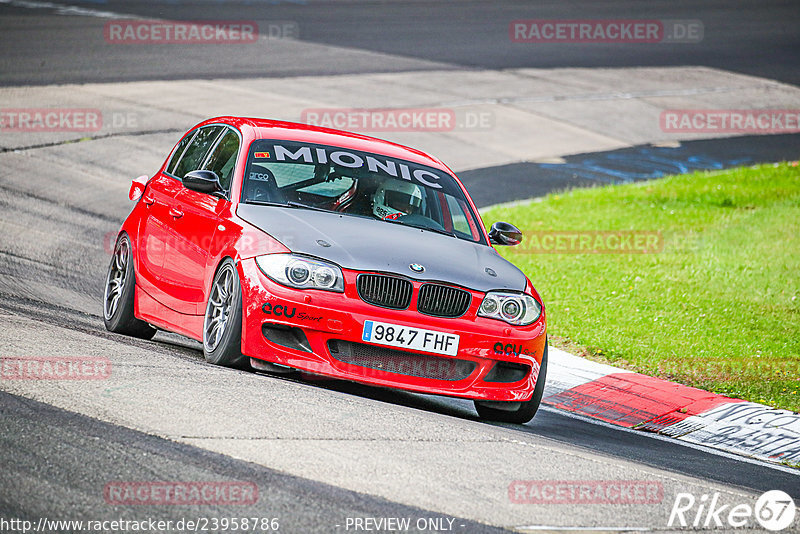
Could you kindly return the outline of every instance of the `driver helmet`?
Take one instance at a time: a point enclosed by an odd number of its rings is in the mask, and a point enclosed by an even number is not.
[[[422,211],[423,205],[423,193],[420,187],[412,183],[399,180],[387,179],[378,187],[373,197],[373,212],[375,216],[381,219],[396,219],[402,216],[407,215],[416,214]]]

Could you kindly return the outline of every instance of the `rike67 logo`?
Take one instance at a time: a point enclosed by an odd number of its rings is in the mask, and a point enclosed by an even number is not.
[[[691,493],[677,493],[668,522],[669,527],[719,528],[726,527],[740,528],[748,526],[754,526],[753,519],[763,528],[770,531],[781,531],[788,528],[794,524],[796,509],[795,503],[787,493],[779,490],[770,490],[759,497],[754,507],[749,504],[725,505],[719,505],[720,493],[715,493],[711,496],[704,494],[698,499]]]

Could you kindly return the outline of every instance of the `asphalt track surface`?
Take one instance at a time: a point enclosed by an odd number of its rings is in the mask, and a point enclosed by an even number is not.
[[[2,512],[4,517],[14,517],[37,522],[41,516],[52,519],[74,517],[78,508],[80,517],[143,520],[143,515],[132,506],[117,505],[111,514],[104,498],[98,498],[99,490],[111,481],[130,480],[149,480],[155,472],[163,480],[215,480],[224,479],[254,482],[259,488],[258,505],[236,506],[162,506],[157,519],[177,521],[186,518],[237,516],[279,518],[280,531],[297,532],[331,532],[348,517],[409,517],[414,523],[421,518],[440,518],[444,516],[284,474],[266,468],[167,440],[58,409],[46,404],[0,392],[3,473],[0,477],[5,487],[15,489],[2,495]],[[464,532],[494,533],[503,530],[463,519],[457,523]]]
[[[797,6],[789,2],[718,3],[574,4],[403,2],[208,2],[198,6],[175,2],[109,2],[70,3],[140,16],[189,20],[223,18],[297,21],[302,41],[341,48],[296,48],[280,42],[270,58],[242,55],[231,61],[230,50],[200,54],[181,46],[156,56],[150,50],[108,47],[102,40],[81,39],[87,28],[104,24],[102,19],[59,15],[48,8],[24,8],[0,3],[0,84],[29,85],[72,82],[267,76],[455,68],[498,68],[520,66],[618,66],[702,64],[798,84]],[[580,479],[656,477],[679,481],[677,485],[713,491],[720,487],[750,495],[779,488],[800,499],[800,475],[791,471],[601,424],[544,408],[530,424],[519,427],[479,423],[469,402],[384,390],[334,381],[320,382],[235,372],[206,365],[195,343],[161,333],[150,343],[106,333],[98,310],[108,256],[101,245],[106,232],[115,230],[128,210],[123,183],[97,186],[79,177],[81,166],[93,156],[70,147],[55,147],[58,164],[37,161],[37,151],[21,151],[28,164],[3,169],[0,181],[3,231],[0,240],[0,341],[10,354],[50,353],[71,344],[91,354],[127,354],[146,359],[135,371],[153,385],[139,384],[142,399],[163,394],[170,366],[201,375],[207,394],[228,386],[231,397],[246,395],[302,396],[306,410],[270,420],[244,409],[239,416],[257,427],[335,435],[329,428],[351,428],[353,418],[376,424],[333,439],[357,449],[361,439],[380,441],[373,433],[443,428],[454,437],[448,453],[456,466],[472,440],[504,440],[536,448],[539,456],[530,456],[524,478],[552,478],[562,471]],[[332,532],[345,517],[441,517],[435,498],[397,491],[398,499],[381,497],[381,488],[358,482],[333,484],[318,481],[299,441],[297,457],[260,461],[257,454],[221,454],[200,440],[163,430],[180,425],[169,406],[161,418],[132,423],[122,415],[92,410],[99,406],[76,396],[58,400],[60,391],[26,389],[0,393],[0,516],[24,518],[168,518],[233,515],[225,508],[111,507],[102,499],[102,487],[111,480],[247,480],[256,482],[262,496],[257,507],[232,511],[279,516],[285,532]],[[701,19],[705,27],[705,46],[699,50],[676,44],[653,47],[564,47],[533,50],[507,42],[507,20],[519,18],[616,18]],[[483,471],[514,462],[489,448],[483,465],[451,473],[432,461],[430,477],[489,478]],[[474,493],[455,494],[447,510],[479,509],[487,498],[476,481]],[[609,507],[575,521],[613,526],[620,511]],[[453,515],[462,532],[494,532],[497,528]],[[538,525],[559,525],[566,510],[543,507]],[[787,136],[769,159],[781,159],[797,147],[796,136]],[[129,142],[139,147],[166,146],[174,133]],[[227,411],[199,396],[195,409],[214,417]],[[701,149],[728,157],[737,151],[734,144]],[[392,57],[379,64],[359,51],[391,53]],[[640,520],[646,528],[665,529],[660,517]],[[485,520],[506,528],[523,523]],[[386,449],[403,452],[397,445],[387,438]],[[342,463],[341,469],[359,471],[358,465]],[[525,174],[528,168],[504,170]]]
[[[441,1],[209,0],[198,2],[175,0],[149,1],[110,0],[59,3],[143,17],[182,20],[257,20],[263,33],[270,23],[294,22],[303,42],[338,47],[334,56],[324,48],[305,50],[300,54],[284,43],[276,42],[266,54],[260,47],[237,45],[204,48],[200,54],[196,47],[178,46],[168,51],[150,46],[110,46],[91,29],[102,27],[106,19],[75,17],[68,23],[50,9],[36,10],[0,4],[0,49],[13,52],[0,58],[0,83],[8,85],[153,79],[206,78],[337,74],[442,68],[498,69],[524,67],[616,67],[701,65],[799,84],[800,36],[796,30],[800,17],[796,2],[790,0],[696,1],[689,0],[640,2],[596,1]],[[619,19],[700,20],[705,30],[701,44],[533,44],[512,43],[509,38],[509,22],[520,19]],[[393,56],[380,61],[357,51],[376,52]]]
[[[656,178],[670,174],[680,174],[697,170],[719,169],[770,162],[795,160],[800,154],[800,134],[745,136],[721,139],[685,141],[674,147],[637,146],[610,151],[570,155],[563,158],[563,162],[558,164],[523,162],[460,172],[458,176],[479,208],[491,205],[544,196],[551,192],[579,187],[587,187],[629,183]]]

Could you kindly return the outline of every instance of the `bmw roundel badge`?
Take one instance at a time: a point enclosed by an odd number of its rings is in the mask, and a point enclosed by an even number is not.
[[[409,268],[413,271],[417,273],[421,273],[425,271],[425,267],[423,265],[415,263],[409,264]]]

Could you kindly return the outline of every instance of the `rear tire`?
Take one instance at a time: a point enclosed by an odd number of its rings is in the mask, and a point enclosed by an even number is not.
[[[221,264],[216,273],[210,291],[203,324],[203,343],[205,360],[212,364],[243,369],[249,369],[249,358],[241,354],[242,310],[242,295],[241,286],[237,270],[234,263],[230,258],[226,258]]]
[[[481,418],[492,421],[519,424],[524,424],[532,420],[539,408],[543,394],[546,378],[548,347],[547,339],[545,343],[540,369],[533,394],[529,401],[518,403],[508,403],[493,402],[489,404],[484,401],[474,401],[476,410]],[[510,406],[519,405],[518,407],[510,409],[505,409],[497,407],[507,403]]]
[[[132,250],[130,239],[127,234],[123,233],[118,237],[108,271],[105,287],[103,313],[106,330],[116,333],[150,340],[158,331],[147,323],[136,318],[134,314],[135,284],[135,275]]]

